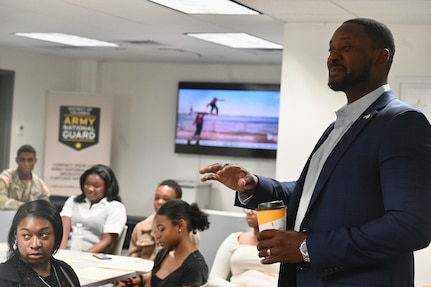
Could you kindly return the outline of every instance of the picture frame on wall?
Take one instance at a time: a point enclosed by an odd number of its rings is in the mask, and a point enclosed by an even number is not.
[[[431,121],[431,77],[397,77],[398,94],[400,99],[405,102],[413,106],[421,111],[425,114],[429,121]]]

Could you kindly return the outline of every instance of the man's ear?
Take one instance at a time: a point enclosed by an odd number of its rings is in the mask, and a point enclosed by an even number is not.
[[[377,61],[378,64],[386,65],[389,61],[390,55],[391,52],[388,49],[384,48],[385,49],[380,49],[378,50]]]

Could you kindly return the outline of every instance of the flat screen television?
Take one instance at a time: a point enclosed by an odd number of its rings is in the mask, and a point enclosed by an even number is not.
[[[275,84],[192,82],[179,82],[177,97],[175,143],[175,152],[180,153],[214,155],[263,158],[275,158],[277,150],[279,116],[280,96],[280,84]]]

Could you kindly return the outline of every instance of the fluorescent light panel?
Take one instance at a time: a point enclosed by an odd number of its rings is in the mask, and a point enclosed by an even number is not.
[[[35,39],[63,44],[68,45],[80,47],[118,47],[118,44],[87,38],[72,35],[60,33],[14,33],[14,35],[19,36]]]
[[[223,14],[246,15],[256,15],[260,14],[256,11],[231,1],[227,0],[148,0],[150,1],[182,12],[188,14]]]
[[[227,46],[234,48],[257,49],[280,49],[284,48],[280,45],[245,33],[187,33],[187,35],[204,40]]]

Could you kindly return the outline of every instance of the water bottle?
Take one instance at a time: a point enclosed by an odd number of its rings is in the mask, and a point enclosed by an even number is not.
[[[82,251],[83,240],[82,223],[77,223],[72,233],[71,240],[71,250],[78,251]]]

